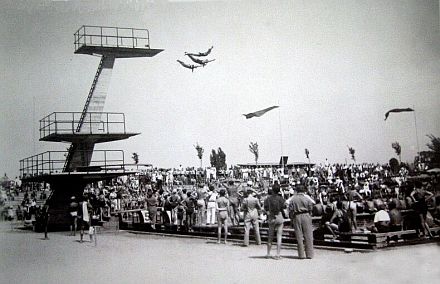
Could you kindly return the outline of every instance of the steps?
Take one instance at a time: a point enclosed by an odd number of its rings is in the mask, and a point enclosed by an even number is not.
[[[101,232],[115,232],[119,231],[119,217],[115,216],[111,216],[109,221],[105,222],[102,223],[102,225],[99,230]]]

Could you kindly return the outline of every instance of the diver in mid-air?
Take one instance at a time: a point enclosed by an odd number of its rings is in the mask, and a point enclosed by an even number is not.
[[[185,55],[197,56],[199,57],[206,56],[210,54],[212,49],[213,49],[213,46],[210,46],[212,47],[207,50],[209,51],[196,53],[191,53],[185,52]]]
[[[204,60],[203,60],[196,58],[189,54],[186,54],[193,62],[199,64],[204,67],[204,66],[210,62],[215,61],[215,59],[209,60],[208,59]]]
[[[186,64],[186,63],[179,60],[176,61],[179,62],[182,66],[186,68],[191,69],[192,73],[194,70],[195,69],[201,67],[201,65],[192,65]]]

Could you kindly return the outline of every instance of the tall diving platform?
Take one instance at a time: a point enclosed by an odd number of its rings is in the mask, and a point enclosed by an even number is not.
[[[49,206],[50,219],[49,224],[50,229],[67,229],[69,225],[68,207],[71,196],[80,196],[86,185],[93,182],[110,179],[135,172],[134,167],[130,168],[125,162],[124,152],[120,150],[95,150],[95,144],[106,143],[127,139],[140,133],[128,132],[126,128],[125,114],[114,112],[103,112],[113,69],[116,59],[131,58],[154,57],[164,49],[151,49],[150,44],[150,35],[147,29],[113,27],[103,26],[82,26],[74,34],[74,53],[101,57],[83,108],[82,112],[53,112],[40,120],[40,141],[69,143],[68,151],[49,151],[31,156],[20,160],[20,176],[23,182],[46,182],[50,184],[52,193],[47,202]]]

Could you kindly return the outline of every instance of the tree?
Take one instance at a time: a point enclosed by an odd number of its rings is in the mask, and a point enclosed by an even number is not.
[[[132,154],[132,159],[133,159],[135,164],[137,165],[139,162],[139,155],[135,152],[133,153]]]
[[[306,157],[308,160],[308,168],[310,171],[310,164],[311,164],[309,155],[310,153],[308,149],[306,147],[305,149],[305,153]]]
[[[351,147],[348,147],[349,151],[349,153],[351,156],[352,160],[356,163],[355,154],[355,149]]]
[[[430,138],[431,142],[427,144],[427,146],[431,151],[433,157],[432,162],[435,163],[440,163],[440,137],[435,137],[434,135],[430,134],[431,135],[426,135]]]
[[[391,158],[389,161],[389,163],[392,173],[394,173],[394,174],[399,172],[399,163],[396,158]]]
[[[257,142],[253,143],[254,142],[250,142],[249,149],[249,150],[254,156],[255,161],[256,165],[258,164],[259,152],[259,150]]]
[[[197,141],[196,145],[194,145],[195,148],[197,152],[197,155],[200,160],[200,166],[202,169],[202,161],[204,150],[198,143]]]
[[[394,142],[393,144],[392,142],[392,147],[395,151],[397,155],[399,158],[399,163],[401,163],[401,147],[399,143],[398,142]]]
[[[210,157],[211,166],[216,168],[218,172],[220,170],[224,170],[227,168],[226,161],[226,155],[220,147],[219,147],[217,151],[217,153],[213,148]]]

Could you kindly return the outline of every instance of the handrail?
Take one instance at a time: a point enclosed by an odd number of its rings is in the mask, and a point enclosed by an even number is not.
[[[20,177],[45,175],[59,172],[63,172],[65,160],[68,151],[46,151],[20,160]],[[101,171],[108,172],[116,169],[120,169],[125,172],[125,158],[123,150],[96,150],[94,151],[79,151],[77,152],[90,154],[92,158],[91,157],[90,163],[79,166],[80,169],[85,168],[84,169],[98,167]]]
[[[52,134],[82,134],[87,133],[91,134],[116,133],[126,133],[125,114],[117,112],[86,112],[85,121],[90,127],[79,132],[75,131],[83,113],[79,112],[54,112],[48,115],[47,115],[39,121],[40,125],[39,132],[40,130],[40,138],[46,137]]]
[[[143,48],[150,46],[149,33],[149,29],[117,27],[104,26],[82,25],[74,34],[74,38],[75,52],[82,46],[87,45],[87,37],[90,41],[89,45],[100,46],[113,46],[120,47]],[[123,39],[131,39],[130,44],[123,44]],[[109,39],[116,39],[116,44],[109,44]],[[93,44],[93,38],[99,39]],[[144,45],[138,43],[139,39]],[[142,36],[138,34],[140,33],[146,34]],[[105,37],[105,43],[103,40]],[[125,36],[124,32],[127,33]]]

